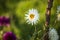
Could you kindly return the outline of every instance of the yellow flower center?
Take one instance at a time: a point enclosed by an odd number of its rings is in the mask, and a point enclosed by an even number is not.
[[[30,19],[33,19],[35,15],[34,14],[30,14]]]

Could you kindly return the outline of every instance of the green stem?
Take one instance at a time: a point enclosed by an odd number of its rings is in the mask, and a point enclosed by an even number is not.
[[[35,28],[34,33],[34,40],[36,40],[37,36],[37,29],[35,25],[34,26],[34,30]]]

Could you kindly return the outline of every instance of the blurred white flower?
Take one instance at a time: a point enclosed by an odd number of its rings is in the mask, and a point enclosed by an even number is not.
[[[52,40],[58,40],[59,38],[58,34],[56,30],[57,29],[52,28],[54,29],[50,29],[49,32],[49,39]]]
[[[28,24],[32,24],[32,25],[37,23],[37,22],[39,19],[39,15],[37,10],[35,9],[30,9],[28,12],[28,14],[25,14],[25,18]]]

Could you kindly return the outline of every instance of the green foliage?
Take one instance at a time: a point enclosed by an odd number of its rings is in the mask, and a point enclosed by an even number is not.
[[[16,35],[18,40],[19,39],[19,40],[33,40],[33,39],[31,39],[34,32],[34,26],[31,25],[26,23],[25,19],[24,18],[26,13],[28,12],[28,10],[34,8],[38,10],[40,16],[38,24],[36,25],[37,31],[38,34],[37,35],[38,35],[36,40],[41,40],[41,38],[43,35],[44,34],[45,14],[46,13],[46,9],[48,4],[47,4],[47,0],[0,0],[0,15],[6,15],[7,14],[8,16],[13,17],[11,18],[11,26],[10,26],[11,27],[9,31],[13,31]],[[60,22],[56,21],[58,19],[56,18],[57,14],[56,15],[57,7],[58,5],[60,5],[60,0],[54,0],[54,2],[53,2],[53,6],[51,11],[51,20],[50,20],[50,27],[53,27],[56,28],[60,36],[60,31],[59,30],[60,29]],[[55,23],[55,21],[57,22]],[[54,25],[54,24],[56,24]],[[6,30],[6,29],[5,30]],[[7,29],[8,30],[8,29]],[[40,32],[39,32],[40,31]],[[39,33],[38,32],[39,32]]]

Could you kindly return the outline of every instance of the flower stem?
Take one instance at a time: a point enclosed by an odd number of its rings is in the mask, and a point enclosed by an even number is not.
[[[34,33],[33,34],[34,40],[36,40],[36,39],[37,35],[36,37],[37,33],[37,29],[35,25],[34,26]]]

